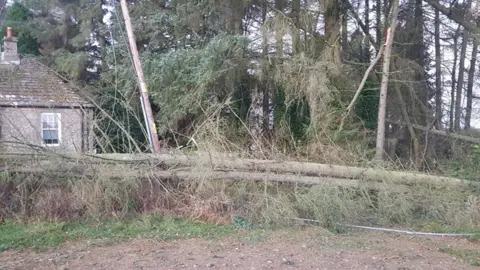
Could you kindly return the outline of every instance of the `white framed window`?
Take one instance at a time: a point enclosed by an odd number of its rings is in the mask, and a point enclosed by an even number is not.
[[[41,137],[44,145],[53,146],[59,146],[61,139],[61,113],[41,113]]]

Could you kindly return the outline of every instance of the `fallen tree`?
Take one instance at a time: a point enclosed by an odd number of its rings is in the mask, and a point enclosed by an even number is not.
[[[115,180],[132,181],[144,179],[147,180],[162,180],[175,179],[199,181],[209,180],[226,181],[253,182],[262,182],[291,184],[303,186],[326,186],[359,187],[368,189],[387,190],[391,190],[397,193],[403,193],[408,192],[407,187],[399,184],[373,182],[368,180],[339,178],[324,176],[307,176],[296,174],[286,173],[282,174],[262,172],[232,171],[213,170],[208,168],[199,169],[191,168],[185,168],[178,170],[167,170],[169,171],[155,169],[147,170],[139,168],[130,168],[123,165],[115,165],[95,167],[86,169],[79,166],[64,166],[60,168],[47,167],[41,168],[28,167],[22,168],[18,167],[7,171],[11,174],[17,174],[42,176],[51,179],[57,179],[79,180],[87,178],[94,179],[98,178]]]
[[[477,138],[463,135],[455,133],[451,133],[446,131],[433,129],[419,125],[411,123],[404,123],[396,121],[388,120],[387,118],[386,122],[393,124],[401,125],[405,125],[425,132],[441,136],[451,138],[451,139],[463,141],[473,143],[480,144],[480,138]]]
[[[176,176],[182,178],[192,178],[208,177],[216,179],[224,178],[226,180],[256,179],[255,181],[295,182],[305,184],[318,184],[323,183],[325,179],[330,179],[330,183],[336,183],[340,185],[357,185],[361,182],[352,180],[359,180],[363,183],[370,182],[389,183],[397,185],[410,185],[423,183],[428,184],[454,186],[465,186],[476,185],[480,183],[454,178],[410,172],[391,171],[380,168],[366,168],[314,163],[308,162],[264,160],[243,158],[223,153],[206,153],[200,152],[189,155],[181,153],[159,154],[98,154],[92,155],[66,154],[48,155],[44,153],[37,155],[24,155],[22,159],[39,160],[44,168],[55,168],[56,156],[64,161],[66,160],[74,164],[85,164],[94,163],[115,164],[121,167],[110,171],[118,171],[119,176],[124,175],[140,175],[144,172],[148,172],[159,177],[165,177],[172,174],[177,169]],[[85,169],[81,169],[76,174],[86,175]],[[18,165],[9,167],[9,171],[19,169]],[[27,170],[32,172],[38,169],[31,167]],[[191,170],[188,174],[183,171],[187,169]],[[23,155],[12,155],[18,158]],[[20,164],[26,165],[24,160]],[[53,166],[46,166],[49,162]]]
[[[172,154],[148,154],[144,155],[108,154],[94,155],[103,159],[116,162],[120,161],[133,162],[151,162],[163,164],[170,168],[193,167],[208,168],[216,170],[228,169],[238,171],[270,172],[283,174],[287,173],[310,176],[321,176],[348,179],[361,179],[366,181],[387,182],[397,184],[412,184],[424,182],[434,184],[457,185],[468,185],[477,183],[471,181],[448,177],[409,172],[390,171],[379,167],[373,168],[356,167],[306,162],[288,161],[263,160],[231,157],[226,154],[215,154],[199,153],[194,155]]]

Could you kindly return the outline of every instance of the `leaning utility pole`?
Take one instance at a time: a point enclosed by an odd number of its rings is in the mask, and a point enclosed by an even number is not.
[[[121,8],[125,23],[130,49],[133,59],[134,63],[140,90],[140,97],[143,113],[145,120],[150,144],[150,148],[153,153],[160,153],[160,146],[154,121],[148,94],[147,86],[144,80],[144,76],[138,52],[129,14],[127,5],[126,0],[120,0]]]

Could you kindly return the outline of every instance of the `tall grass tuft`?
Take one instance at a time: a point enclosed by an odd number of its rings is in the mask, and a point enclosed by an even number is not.
[[[293,184],[264,182],[238,181],[163,179],[153,177],[147,171],[136,176],[122,176],[121,167],[127,172],[128,166],[98,163],[90,165],[95,173],[70,175],[65,173],[54,174],[50,171],[41,171],[26,173],[10,173],[0,178],[0,214],[2,219],[11,219],[24,222],[35,220],[51,222],[75,220],[98,220],[131,218],[150,213],[182,217],[221,224],[231,224],[235,217],[240,217],[252,223],[265,226],[283,226],[292,224],[297,219],[315,219],[324,227],[335,228],[340,224],[407,226],[421,222],[425,223],[434,222],[449,227],[476,228],[480,225],[480,200],[475,190],[461,190],[418,184],[400,189],[386,183],[383,188],[374,190],[364,187],[342,187],[325,185],[308,187]]]

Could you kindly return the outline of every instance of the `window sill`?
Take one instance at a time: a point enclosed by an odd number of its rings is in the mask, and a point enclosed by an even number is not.
[[[60,146],[60,144],[42,144],[43,147],[56,147]]]

